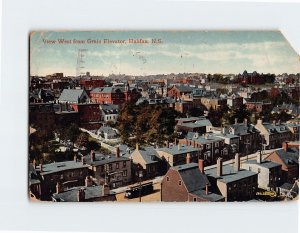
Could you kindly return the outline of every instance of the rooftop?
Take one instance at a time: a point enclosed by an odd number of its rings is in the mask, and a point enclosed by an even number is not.
[[[181,154],[185,154],[191,152],[199,151],[199,148],[195,148],[191,146],[187,146],[181,145],[179,149],[177,145],[172,146],[174,147],[169,148],[165,147],[156,149],[158,151],[162,151],[169,154],[174,155]]]
[[[98,166],[110,163],[122,161],[128,161],[130,160],[126,157],[121,157],[123,156],[117,157],[114,155],[104,155],[100,153],[95,153],[95,159],[92,163],[91,159],[91,155],[89,153],[88,155],[83,158],[85,158],[85,162],[90,165],[97,166]]]
[[[86,168],[90,165],[84,164],[84,166],[81,162],[71,161],[65,161],[63,162],[56,162],[48,164],[44,164],[43,167],[43,172],[39,173],[42,175],[47,175],[49,174],[63,171],[68,170],[77,169]],[[39,170],[39,167],[38,168]]]
[[[265,160],[260,162],[262,163],[258,163],[257,160],[247,160],[249,161],[245,161],[244,164],[255,164],[255,165],[270,169],[271,168],[282,166],[280,164],[272,162],[273,161],[269,161]]]

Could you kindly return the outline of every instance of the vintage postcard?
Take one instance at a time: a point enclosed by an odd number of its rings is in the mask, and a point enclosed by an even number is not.
[[[68,202],[185,202],[282,201],[298,199],[299,177],[299,163],[300,91],[299,87],[300,71],[299,56],[279,31],[32,31],[29,36],[30,51],[29,78],[29,99],[28,190],[30,200],[39,201]]]

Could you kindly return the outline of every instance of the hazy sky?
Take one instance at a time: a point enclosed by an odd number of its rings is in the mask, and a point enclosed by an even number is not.
[[[221,31],[217,32],[209,31],[202,31],[153,32],[149,31],[141,32],[102,32],[34,32],[30,38],[30,75],[45,75],[57,72],[62,72],[66,75],[76,75],[78,49],[87,49],[84,59],[84,67],[82,71],[90,71],[91,75],[126,74],[138,75],[161,74],[190,72],[195,73],[240,73],[246,70],[250,72],[254,71],[268,73],[300,73],[300,64],[299,57],[280,32],[273,31],[243,32]],[[57,39],[74,40],[84,40],[86,43],[88,39],[100,40],[107,39],[113,40],[144,39],[150,40],[153,38],[161,39],[164,43],[158,44],[74,44],[58,44]],[[55,40],[57,44],[45,44],[42,39]]]

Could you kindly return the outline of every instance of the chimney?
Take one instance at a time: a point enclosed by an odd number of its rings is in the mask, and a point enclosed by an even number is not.
[[[258,119],[257,122],[257,124],[261,125],[263,123],[262,120],[263,119]]]
[[[79,202],[83,202],[85,199],[85,193],[84,189],[80,189],[79,191],[78,189],[77,196],[77,201]]]
[[[239,123],[238,122],[238,118],[235,118],[235,124]]]
[[[36,168],[36,164],[37,166],[35,158],[33,161],[33,166],[35,170]]]
[[[179,144],[177,146],[179,151],[181,149],[181,145]]]
[[[104,185],[103,183],[102,190],[102,195],[105,196],[110,194],[110,189],[108,184],[106,182]]]
[[[83,166],[85,163],[85,159],[83,155],[82,156],[81,161]]]
[[[219,176],[219,177],[223,175],[222,172],[222,167],[223,165],[222,158],[218,158],[217,161],[217,176]]]
[[[74,161],[77,162],[77,155],[75,153],[74,157]]]
[[[92,178],[90,176],[86,176],[85,181],[85,186],[88,187],[92,186],[93,182],[92,183]]]
[[[92,149],[91,154],[91,162],[94,162],[95,160],[95,153]]]
[[[273,125],[276,125],[276,120],[273,120]]]
[[[279,118],[278,123],[278,125],[281,125],[281,120]]]
[[[139,150],[139,145],[140,144],[136,143],[136,150]]]
[[[60,182],[57,182],[56,187],[56,192],[57,194],[62,192],[62,186]]]
[[[175,138],[175,145],[177,145],[177,138]]]
[[[260,164],[261,164],[262,160],[262,158],[261,151],[260,151],[257,156],[257,163]]]
[[[43,171],[43,164],[41,162],[39,166],[40,166],[40,173],[44,172]]]
[[[284,151],[287,151],[288,149],[288,141],[286,141],[282,143],[282,147]]]
[[[248,122],[247,118],[245,118],[244,121],[244,125],[247,126]]]
[[[186,164],[192,163],[191,162],[191,157],[190,153],[187,153],[186,158]]]
[[[199,159],[198,162],[198,166],[201,173],[204,174],[204,160],[203,159]]]
[[[116,147],[116,157],[119,158],[120,156],[120,148],[118,147]]]
[[[193,147],[196,148],[196,142],[197,141],[193,140]]]
[[[237,152],[235,156],[235,160],[234,167],[236,172],[240,171],[240,157],[238,153]]]
[[[206,183],[205,188],[205,192],[207,196],[208,194],[208,183]]]

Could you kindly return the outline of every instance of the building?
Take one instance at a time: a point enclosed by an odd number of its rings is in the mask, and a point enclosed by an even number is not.
[[[79,81],[79,85],[83,88],[87,90],[91,90],[95,88],[104,87],[106,84],[105,80],[101,79],[94,79],[90,78],[88,79],[83,79]]]
[[[212,134],[208,133],[203,136],[201,136],[197,133],[188,133],[185,139],[180,139],[178,144],[182,145],[191,146],[199,149],[199,158],[204,159],[204,161],[206,165],[211,164],[215,164],[216,161],[218,157],[221,157],[225,159],[228,159],[228,152],[226,148],[224,148],[224,139],[217,137]]]
[[[192,87],[185,85],[176,85],[172,86],[167,92],[169,98],[170,97],[177,99],[181,97],[183,95],[189,94],[192,93],[193,89]]]
[[[234,94],[233,94],[227,97],[227,105],[233,109],[237,109],[241,107],[243,104],[243,97],[238,96]]]
[[[74,161],[70,161],[58,162],[47,164],[41,164],[38,166],[34,165],[35,169],[41,180],[41,199],[48,200],[51,196],[56,190],[57,183],[61,184],[63,189],[84,185],[85,179],[89,172],[88,165],[81,161],[74,159]]]
[[[137,89],[133,88],[130,88],[128,84],[124,87],[126,88],[120,87],[110,87],[96,88],[94,89],[90,92],[91,100],[94,103],[107,104],[111,104],[120,105],[126,102],[138,99],[140,95],[137,90]]]
[[[293,148],[289,148],[287,144],[286,146],[285,146],[281,149],[275,151],[266,157],[265,160],[280,164],[281,165],[282,173],[282,179],[284,182],[288,182],[293,183],[297,180],[299,179],[299,149]]]
[[[224,99],[218,97],[213,96],[209,97],[202,97],[201,100],[201,104],[202,104],[209,110],[210,108],[217,109],[222,108],[220,107],[225,107],[227,105],[227,101],[228,100]]]
[[[255,197],[258,185],[258,176],[256,172],[254,172],[240,168],[240,158],[238,154],[235,157],[235,161],[233,165],[229,164],[223,166],[222,158],[217,159],[217,166],[213,166],[205,168],[205,173],[212,186],[211,190],[213,192],[221,194],[225,199],[226,202],[239,201],[245,201],[253,199]]]
[[[106,183],[111,188],[115,188],[119,187],[124,186],[130,183],[132,179],[131,168],[131,162],[129,158],[120,156],[120,152],[119,148],[116,148],[116,155],[105,155],[91,151],[91,153],[85,156],[84,155],[84,159],[89,166],[92,175],[95,179],[98,185],[103,185]]]
[[[177,119],[177,123],[178,122],[176,126],[177,131],[186,133],[189,132],[198,132],[199,134],[203,134],[208,132],[211,130],[212,124],[209,120],[204,117],[190,117],[192,118],[185,118]],[[192,120],[193,118],[194,120],[194,121]],[[184,120],[185,119],[187,120]],[[190,122],[189,120],[190,119]]]
[[[156,149],[157,153],[162,160],[167,162],[169,166],[173,167],[179,165],[186,164],[186,157],[189,156],[189,162],[197,162],[199,158],[200,152],[199,148],[195,148],[191,146],[183,146],[178,144],[178,145]]]
[[[61,94],[58,100],[60,104],[61,103],[74,103],[72,104],[79,103],[84,103],[89,102],[90,99],[88,95],[84,89],[64,89]]]
[[[113,128],[109,126],[102,126],[97,132],[97,134],[100,138],[105,140],[118,139],[119,137],[119,136],[116,130]]]
[[[147,178],[152,178],[159,175],[163,172],[162,165],[161,161],[158,154],[154,149],[153,147],[148,147],[142,148],[137,144],[135,150],[131,153],[129,158],[131,159],[134,165],[133,170],[134,175],[137,176],[134,178],[136,178],[140,175],[139,173],[141,172],[144,179]]]
[[[46,132],[53,129],[55,125],[55,116],[54,107],[52,103],[30,103],[29,106],[29,125],[35,128],[38,128]]]
[[[299,142],[300,138],[299,136],[300,126],[300,122],[289,122],[291,123],[287,123],[285,124],[290,131],[292,135],[291,136],[291,140],[296,140],[296,141],[298,140]]]
[[[108,104],[101,104],[100,107],[102,118],[103,121],[106,122],[116,122],[119,115],[119,107],[118,105]]]
[[[281,179],[281,164],[275,163],[271,161],[266,160],[262,160],[261,153],[259,153],[256,160],[249,160],[242,163],[242,168],[251,171],[258,173],[258,188],[271,191],[277,191],[277,187],[279,187],[282,182]]]
[[[250,111],[254,111],[258,113],[263,113],[270,112],[272,109],[272,105],[271,103],[259,102],[247,102],[246,104],[245,102],[246,108],[246,109]]]
[[[220,195],[213,193],[209,190],[210,186],[211,186],[206,176],[203,172],[203,161],[199,161],[199,168],[197,163],[190,163],[173,167],[170,168],[164,177],[161,184],[161,200],[165,202],[217,202],[224,201],[224,197]]]
[[[257,119],[257,123],[255,126],[256,129],[259,130],[264,139],[265,143],[265,147],[268,149],[278,148],[281,147],[282,143],[286,141],[289,141],[292,137],[291,131],[289,129],[286,125],[279,122],[277,124],[275,121],[272,123],[263,122],[260,118],[258,121]]]

